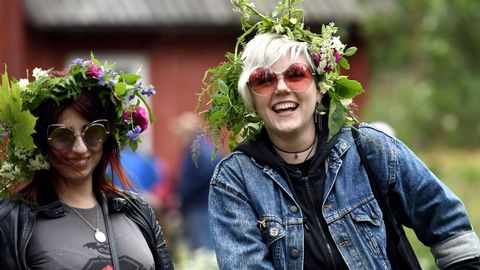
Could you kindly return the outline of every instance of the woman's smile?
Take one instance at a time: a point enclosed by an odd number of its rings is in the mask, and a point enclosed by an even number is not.
[[[274,111],[277,113],[281,113],[287,111],[294,111],[297,109],[298,105],[297,103],[293,102],[280,102],[282,103],[278,103],[273,106],[272,109]]]

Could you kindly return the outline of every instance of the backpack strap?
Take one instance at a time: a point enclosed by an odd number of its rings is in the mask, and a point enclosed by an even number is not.
[[[387,237],[387,255],[392,265],[393,269],[414,269],[416,270],[421,268],[417,258],[401,224],[397,222],[387,202],[386,196],[380,189],[362,145],[359,132],[359,123],[355,123],[351,129],[355,144],[362,163],[366,171],[373,194],[379,205],[383,214],[383,219],[386,227]]]

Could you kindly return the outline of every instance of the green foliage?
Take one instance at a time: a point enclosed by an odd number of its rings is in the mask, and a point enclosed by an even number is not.
[[[154,117],[145,97],[155,93],[153,87],[144,88],[139,81],[140,77],[138,74],[126,74],[122,72],[117,73],[112,69],[114,65],[102,64],[92,54],[90,60],[77,59],[73,61],[68,71],[61,72],[36,68],[31,72],[35,80],[31,81],[25,79],[9,81],[7,72],[3,73],[0,89],[0,130],[2,138],[0,140],[0,196],[12,184],[30,180],[35,171],[48,169],[49,165],[38,147],[33,141],[32,135],[35,131],[36,120],[42,103],[53,102],[59,104],[68,100],[75,101],[85,89],[98,96],[106,113],[113,134],[118,143],[122,146],[128,144],[134,151],[140,141],[139,134],[148,128],[148,122],[154,121]],[[130,104],[134,97],[138,98],[135,104]],[[147,111],[140,106],[142,102]]]
[[[2,83],[0,86],[0,120],[1,126],[0,131],[4,131],[8,133],[10,131],[2,129],[11,129],[12,139],[17,146],[25,148],[34,148],[33,138],[31,136],[33,130],[37,119],[29,112],[23,110],[23,104],[22,99],[20,96],[20,90],[17,84],[10,84],[7,72],[2,75]]]
[[[300,8],[301,0],[281,0],[272,13],[261,14],[249,0],[231,0],[235,10],[241,14],[241,22],[243,33],[237,40],[235,52],[226,54],[227,61],[207,71],[203,80],[204,86],[198,95],[196,111],[203,114],[216,146],[220,146],[223,136],[222,131],[230,131],[229,138],[229,148],[233,149],[241,139],[252,137],[259,129],[263,123],[262,119],[253,112],[247,110],[237,89],[239,77],[243,67],[243,60],[239,48],[245,46],[245,40],[248,35],[268,33],[282,35],[291,40],[307,43],[309,51],[314,59],[315,65],[315,73],[319,80],[317,87],[322,94],[328,94],[331,104],[323,104],[318,108],[318,112],[323,114],[328,113],[329,121],[329,138],[336,134],[344,124],[352,123],[354,120],[349,111],[349,106],[353,97],[363,92],[361,84],[340,75],[341,68],[349,70],[350,66],[346,58],[357,52],[355,47],[345,49],[345,45],[341,43],[340,38],[335,36],[337,29],[334,24],[323,25],[321,34],[316,34],[305,28],[303,20],[304,11]],[[252,18],[258,19],[252,24]]]
[[[423,1],[406,0],[397,2],[397,6],[389,15],[373,18],[361,25],[369,43],[370,56],[374,76],[369,91],[368,105],[364,106],[366,118],[373,120],[385,120],[397,129],[400,138],[415,146],[445,144],[450,146],[469,147],[480,145],[480,120],[478,122],[480,93],[477,88],[480,83],[480,71],[477,66],[480,58],[480,36],[477,32],[480,16],[480,1],[471,1],[427,0]],[[384,100],[394,101],[388,103]]]
[[[205,74],[203,82],[205,86],[198,95],[197,111],[201,110],[203,105],[207,105],[207,109],[201,112],[208,121],[211,135],[216,143],[222,140],[221,130],[225,128],[231,132],[230,136],[231,150],[236,146],[235,142],[236,136],[240,136],[244,138],[248,138],[258,131],[260,125],[249,125],[244,123],[260,123],[261,121],[257,116],[247,111],[237,90],[238,79],[242,70],[243,64],[233,53],[227,53],[227,61],[214,68],[209,69]]]

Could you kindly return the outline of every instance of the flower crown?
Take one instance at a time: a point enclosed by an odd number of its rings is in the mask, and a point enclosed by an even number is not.
[[[0,86],[0,133],[2,137],[0,143],[0,194],[6,191],[7,187],[12,184],[31,179],[35,170],[49,169],[49,165],[40,151],[39,147],[35,145],[32,137],[37,119],[34,112],[43,102],[50,100],[59,104],[65,100],[77,99],[84,88],[96,93],[107,113],[109,120],[113,125],[112,133],[121,147],[127,144],[135,151],[140,141],[139,134],[147,129],[149,124],[154,121],[154,116],[145,98],[155,93],[153,86],[143,87],[140,81],[141,76],[137,74],[131,74],[113,71],[113,65],[106,63],[102,65],[92,54],[90,60],[76,59],[71,63],[68,72],[57,72],[35,68],[32,73],[35,80],[22,79],[9,81],[6,69],[2,77],[2,82]],[[142,106],[142,102],[147,111]]]
[[[338,30],[333,23],[322,26],[321,34],[314,33],[304,28],[303,16],[304,12],[298,7],[303,0],[281,0],[271,16],[267,14],[261,14],[249,0],[231,0],[235,11],[242,14],[241,21],[243,33],[237,40],[235,53],[226,53],[227,61],[206,71],[203,82],[204,86],[198,95],[196,111],[204,115],[209,130],[217,146],[222,139],[222,129],[231,131],[229,138],[231,150],[238,144],[237,137],[246,138],[253,136],[259,129],[264,122],[255,114],[247,110],[237,90],[238,86],[238,80],[243,68],[242,54],[238,52],[239,46],[244,46],[246,37],[256,30],[256,34],[270,33],[283,35],[287,38],[308,44],[309,50],[315,64],[315,73],[318,80],[317,86],[323,95],[328,95],[328,103],[322,102],[316,110],[321,114],[328,114],[329,139],[339,131],[343,125],[355,122],[349,108],[353,98],[364,91],[360,83],[340,74],[340,67],[348,71],[350,67],[346,57],[353,55],[356,51],[355,47],[347,48],[335,34]],[[260,20],[252,25],[250,17],[256,17]]]

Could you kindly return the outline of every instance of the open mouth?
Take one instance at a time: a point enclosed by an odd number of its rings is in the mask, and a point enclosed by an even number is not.
[[[298,106],[299,105],[293,102],[286,102],[284,103],[280,103],[273,106],[272,109],[274,111],[277,113],[279,113],[287,111],[294,111]]]

